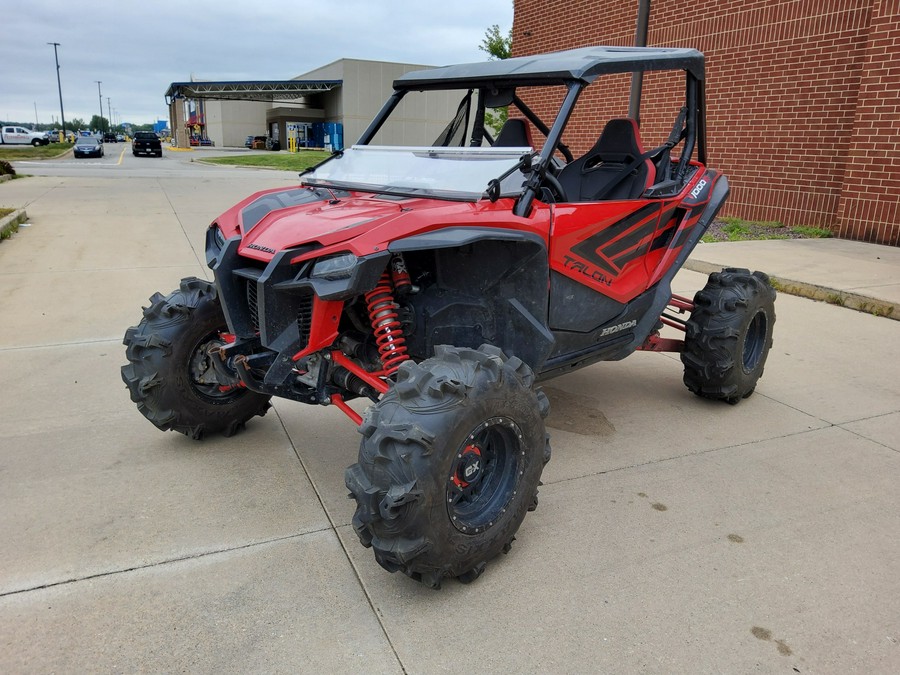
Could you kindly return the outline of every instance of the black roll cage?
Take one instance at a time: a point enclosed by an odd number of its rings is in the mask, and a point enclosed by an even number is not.
[[[683,182],[695,147],[699,163],[706,164],[704,61],[701,53],[691,49],[590,47],[550,54],[416,71],[407,74],[394,81],[394,90],[379,112],[357,141],[357,145],[368,145],[406,94],[412,91],[457,90],[479,90],[476,118],[483,119],[486,95],[504,90],[512,90],[511,100],[522,113],[546,138],[544,145],[539,149],[514,210],[515,215],[527,216],[557,150],[571,163],[573,155],[561,139],[582,90],[603,74],[665,70],[683,70],[685,74],[685,105],[686,111],[683,144],[674,177],[678,184]],[[550,128],[517,95],[516,88],[522,86],[555,86],[564,85],[568,91]]]

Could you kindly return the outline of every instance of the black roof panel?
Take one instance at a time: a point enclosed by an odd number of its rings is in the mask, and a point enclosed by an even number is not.
[[[488,83],[500,86],[518,86],[560,84],[579,79],[589,84],[601,74],[657,70],[687,70],[700,80],[704,79],[704,56],[695,49],[677,48],[592,46],[564,51],[506,59],[448,66],[410,72],[394,81],[394,88],[408,90],[476,87]]]

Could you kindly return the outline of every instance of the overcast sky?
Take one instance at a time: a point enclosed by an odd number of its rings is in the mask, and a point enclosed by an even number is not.
[[[100,79],[104,113],[106,117],[108,96],[116,118],[124,122],[146,123],[169,118],[163,95],[171,82],[195,79],[226,80],[289,79],[343,57],[434,65],[486,60],[487,55],[478,48],[489,25],[498,24],[504,33],[510,29],[513,11],[512,0],[455,0],[447,3],[424,0],[329,0],[313,1],[233,0],[172,0],[128,1],[32,0],[2,3],[0,27],[0,120],[35,123],[35,105],[40,123],[58,122],[60,111],[53,48],[48,42],[57,42],[65,119],[79,117],[87,121],[101,110],[96,81]]]

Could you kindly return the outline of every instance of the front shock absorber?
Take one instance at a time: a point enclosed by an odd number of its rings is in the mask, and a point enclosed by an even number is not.
[[[397,305],[394,300],[394,288],[390,269],[386,270],[373,290],[365,294],[367,310],[373,330],[380,359],[386,376],[393,375],[398,369],[400,364],[408,358],[402,326],[398,318]]]

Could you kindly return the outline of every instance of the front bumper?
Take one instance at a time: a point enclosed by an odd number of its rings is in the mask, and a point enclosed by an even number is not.
[[[390,253],[386,251],[362,258],[346,280],[315,279],[310,276],[315,260],[291,263],[298,255],[314,250],[313,244],[280,251],[267,263],[239,256],[240,237],[233,237],[220,245],[215,236],[216,228],[212,226],[207,233],[206,248],[207,264],[214,271],[216,286],[230,332],[235,335],[237,341],[226,351],[245,356],[244,362],[249,376],[244,378],[248,387],[261,392],[311,403],[309,388],[294,385],[294,371],[298,357],[329,346],[337,337],[344,301],[372,289],[386,266]]]

